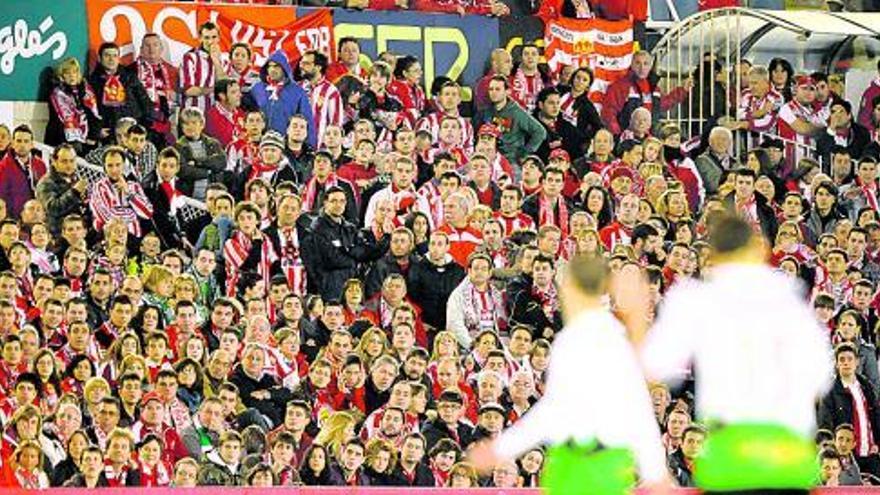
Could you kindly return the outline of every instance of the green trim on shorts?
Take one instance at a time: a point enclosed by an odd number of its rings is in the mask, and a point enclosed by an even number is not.
[[[696,485],[703,490],[722,491],[760,489],[807,489],[813,487],[819,472],[816,448],[812,441],[783,426],[771,424],[730,424],[709,432],[703,455],[696,459],[695,476]]]
[[[634,459],[630,451],[622,448],[612,449],[599,448],[596,442],[584,444],[563,444],[554,446],[548,449],[541,484],[546,495],[621,495],[630,493],[636,482]]]

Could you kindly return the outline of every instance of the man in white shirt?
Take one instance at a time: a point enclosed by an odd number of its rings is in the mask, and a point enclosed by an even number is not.
[[[469,454],[477,469],[487,470],[503,459],[512,459],[538,444],[549,443],[555,445],[549,452],[542,483],[551,495],[578,493],[585,487],[590,487],[589,493],[612,494],[628,493],[635,481],[635,463],[642,481],[648,484],[664,484],[667,477],[664,454],[646,385],[634,352],[626,338],[625,329],[601,302],[608,286],[608,268],[603,260],[577,257],[570,262],[560,290],[562,311],[567,323],[554,342],[545,396],[494,442],[478,444]]]
[[[745,220],[724,215],[711,221],[710,242],[714,250],[712,271],[704,282],[690,281],[676,285],[667,294],[659,317],[643,342],[640,357],[649,380],[675,379],[692,362],[697,376],[697,412],[703,422],[717,426],[709,435],[704,456],[698,460],[695,473],[697,486],[704,491],[729,493],[765,489],[806,490],[814,484],[818,468],[812,436],[816,426],[815,401],[831,383],[831,354],[826,330],[822,329],[794,283],[765,265],[765,245]],[[626,295],[618,295],[617,303],[625,309],[624,320],[635,329],[648,312],[637,302],[648,296],[646,284],[631,280]],[[642,341],[638,328],[632,336],[636,342]]]

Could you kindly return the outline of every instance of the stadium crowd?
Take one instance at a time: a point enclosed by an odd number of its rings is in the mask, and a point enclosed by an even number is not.
[[[818,406],[823,484],[859,484],[880,475],[880,379],[876,350],[880,277],[880,209],[877,177],[880,154],[880,75],[857,103],[845,101],[839,79],[822,73],[797,74],[786,60],[731,66],[709,58],[680,89],[660,90],[648,52],[635,53],[630,74],[611,85],[600,103],[587,98],[593,75],[586,67],[547,71],[539,47],[525,44],[517,60],[499,48],[466,106],[459,83],[441,76],[424,83],[420,59],[387,53],[369,61],[354,38],[339,39],[337,61],[313,50],[293,64],[280,51],[255,68],[251,46],[236,44],[221,54],[217,25],[200,26],[199,41],[176,68],[162,58],[164,42],[156,33],[143,36],[134,63],[120,66],[120,47],[104,43],[91,71],[72,58],[58,63],[45,141],[55,147],[50,157],[36,154],[32,129],[0,125],[0,427],[0,484],[25,488],[119,486],[271,485],[537,486],[545,454],[538,448],[482,477],[463,459],[468,447],[518,421],[541,396],[553,337],[562,327],[557,288],[559,269],[574,255],[606,257],[614,270],[631,264],[648,274],[658,312],[666,289],[685,278],[698,278],[712,263],[706,240],[706,217],[721,211],[739,212],[764,236],[777,269],[799,279],[836,347],[837,380]],[[672,476],[683,486],[692,486],[693,463],[708,433],[693,417],[693,378],[686,372],[682,385],[649,384]],[[665,110],[707,102],[705,133],[664,120]],[[588,3],[559,2],[576,16]],[[741,78],[716,78],[728,70]]]

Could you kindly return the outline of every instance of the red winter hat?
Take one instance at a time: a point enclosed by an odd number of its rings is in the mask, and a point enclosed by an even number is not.
[[[565,150],[561,148],[555,148],[549,155],[549,160],[560,158],[565,160],[566,162],[570,162],[571,160],[569,153]]]
[[[500,129],[496,126],[492,124],[483,124],[479,129],[478,133],[478,137],[486,135],[494,137],[496,139],[500,139],[501,135]]]
[[[616,167],[611,171],[610,176],[610,180],[612,181],[619,177],[628,177],[629,179],[634,180],[634,176],[633,172],[630,168],[623,166],[619,167]]]
[[[152,391],[145,394],[142,398],[140,402],[141,406],[145,406],[149,401],[154,400],[159,401],[163,406],[165,402],[159,394],[154,391]]]
[[[799,87],[815,87],[816,83],[814,79],[807,75],[801,75],[796,77],[796,85]]]

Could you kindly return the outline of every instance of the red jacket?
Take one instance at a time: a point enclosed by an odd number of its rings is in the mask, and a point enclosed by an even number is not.
[[[18,218],[25,203],[35,197],[35,190],[37,183],[47,172],[46,164],[38,157],[31,155],[28,169],[23,168],[15,158],[14,153],[11,149],[0,162],[0,197],[6,202],[8,218]]]
[[[635,74],[631,72],[626,76],[621,78],[610,85],[606,91],[602,102],[601,117],[607,128],[617,137],[624,130],[619,121],[620,116],[630,99],[636,99],[638,92]],[[687,90],[681,87],[676,88],[664,95],[659,87],[652,85],[651,90],[654,96],[659,99],[660,111],[665,111],[685,100],[688,94]]]
[[[601,2],[596,0],[590,0],[590,9],[600,18],[612,20],[619,20],[631,18],[635,21],[643,22],[647,19],[648,5],[648,0],[602,0]],[[563,8],[565,0],[546,0],[541,3],[537,16],[542,18],[546,22],[547,20],[562,17]]]

